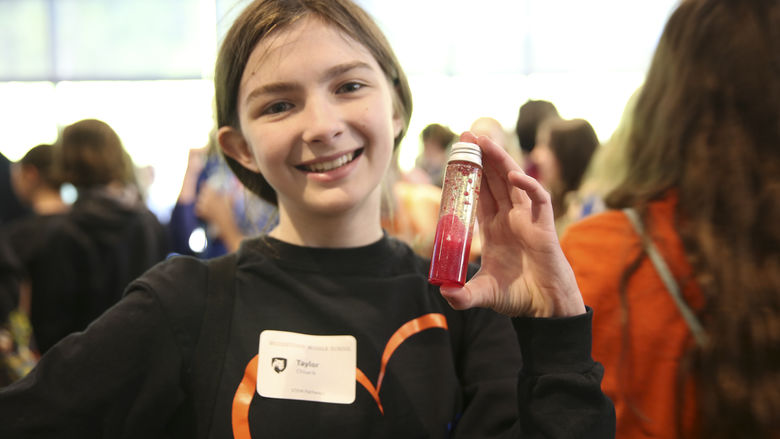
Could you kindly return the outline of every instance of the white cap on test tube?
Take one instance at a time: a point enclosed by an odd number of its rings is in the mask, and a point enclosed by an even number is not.
[[[480,147],[474,143],[462,142],[458,142],[452,145],[448,160],[448,162],[459,161],[465,161],[477,164],[478,166],[482,167],[482,155]]]

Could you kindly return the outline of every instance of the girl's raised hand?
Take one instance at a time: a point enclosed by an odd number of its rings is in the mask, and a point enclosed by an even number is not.
[[[478,206],[478,219],[482,244],[481,268],[463,288],[441,287],[442,296],[456,309],[485,307],[510,316],[559,317],[583,314],[585,309],[573,272],[560,247],[555,228],[550,196],[540,183],[526,174],[504,149],[485,136],[476,137],[469,131],[460,136],[461,141],[479,144],[483,153],[483,175]]]

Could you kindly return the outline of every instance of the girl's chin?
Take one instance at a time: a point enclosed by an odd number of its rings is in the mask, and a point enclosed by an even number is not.
[[[350,193],[340,189],[332,189],[308,196],[303,200],[305,204],[304,209],[316,214],[332,216],[331,215],[347,214],[352,215],[357,210],[363,208],[369,212],[373,212],[378,207],[378,203],[373,203],[371,199],[371,194],[364,194]]]

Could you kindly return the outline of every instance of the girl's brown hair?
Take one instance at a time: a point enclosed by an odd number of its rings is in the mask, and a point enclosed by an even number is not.
[[[692,375],[697,383],[700,426],[706,437],[772,437],[780,428],[780,235],[780,3],[776,0],[683,0],[666,25],[633,114],[633,125],[627,147],[627,177],[607,198],[607,205],[614,208],[634,207],[643,212],[648,203],[674,190],[679,197],[675,222],[707,302],[700,315],[710,341],[703,346],[693,346],[689,354]]]
[[[390,81],[395,92],[394,109],[403,121],[403,128],[395,140],[395,147],[399,145],[408,127],[412,109],[411,93],[407,79],[390,45],[375,22],[366,12],[349,0],[256,0],[241,13],[228,32],[221,46],[216,63],[215,82],[217,122],[219,127],[230,126],[240,130],[238,111],[238,95],[240,82],[247,62],[255,46],[269,34],[282,30],[306,16],[315,16],[337,27],[351,38],[360,43],[372,54]],[[239,179],[247,188],[269,202],[276,204],[276,194],[261,174],[246,169],[233,159],[226,156],[226,161]]]

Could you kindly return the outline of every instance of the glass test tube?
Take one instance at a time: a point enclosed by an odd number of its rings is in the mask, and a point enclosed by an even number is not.
[[[439,217],[434,242],[429,278],[431,284],[443,286],[463,286],[466,280],[473,230],[482,175],[481,151],[478,145],[471,143],[459,142],[453,145],[449,156],[442,189],[442,196]]]

